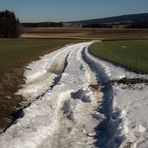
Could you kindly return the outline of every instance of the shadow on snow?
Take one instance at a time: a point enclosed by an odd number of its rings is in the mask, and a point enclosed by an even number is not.
[[[113,89],[111,83],[107,83],[110,81],[107,75],[102,67],[95,61],[87,56],[86,52],[86,48],[85,47],[82,51],[82,57],[84,61],[88,64],[90,68],[96,75],[97,82],[99,85],[103,84],[101,85],[105,84],[101,90],[101,91],[103,94],[103,101],[101,105],[96,109],[97,111],[105,116],[105,119],[95,128],[96,134],[94,137],[96,140],[96,142],[94,143],[96,147],[105,148],[113,148],[118,147],[121,145],[122,141],[122,137],[114,139],[116,138],[114,136],[118,126],[119,122],[117,122],[120,112],[113,113],[113,107],[112,109],[113,103],[113,97],[114,99],[113,93]]]

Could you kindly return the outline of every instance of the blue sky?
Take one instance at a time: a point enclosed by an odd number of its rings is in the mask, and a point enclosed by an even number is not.
[[[27,22],[46,21],[65,21],[80,20],[97,18],[101,18],[105,17],[114,16],[125,14],[139,13],[148,12],[148,0],[0,0],[0,9],[1,11],[7,9],[8,9],[15,12],[16,16],[23,22]]]

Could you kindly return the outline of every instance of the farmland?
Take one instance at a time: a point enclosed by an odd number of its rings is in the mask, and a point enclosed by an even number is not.
[[[89,52],[95,56],[100,58],[114,63],[114,64],[121,65],[124,67],[129,69],[130,70],[143,73],[148,73],[148,40],[138,40],[134,41],[114,41],[108,42],[96,43],[90,46],[89,51]]]
[[[147,73],[148,71],[147,63],[148,43],[147,36],[148,38],[148,30],[138,29],[132,30],[134,29],[105,29],[83,28],[24,28],[23,32],[27,36],[23,37],[23,33],[20,39],[0,39],[0,82],[1,110],[2,110],[0,116],[1,118],[5,116],[6,117],[15,110],[14,106],[17,106],[23,97],[14,95],[14,94],[18,89],[24,82],[23,77],[24,70],[26,65],[32,61],[38,59],[39,56],[43,55],[63,46],[66,44],[73,42],[78,42],[87,40],[100,39],[104,41],[110,41],[108,42],[96,43],[90,47],[90,53],[98,57],[112,62],[116,64],[122,65],[127,68],[134,70],[134,71]],[[4,99],[7,97],[16,98],[14,99]],[[1,120],[1,127],[4,121]],[[33,37],[29,37],[30,34]],[[37,37],[42,39],[36,39]],[[145,40],[139,40],[144,38]],[[122,41],[126,39],[128,41]],[[136,41],[129,41],[134,40]]]
[[[89,51],[92,54],[100,58],[107,60],[116,64],[121,65],[131,70],[138,72],[144,73],[148,73],[147,61],[148,57],[148,29],[104,29],[82,28],[24,28],[23,33],[19,39],[0,39],[0,120],[0,128],[6,128],[10,125],[14,118],[13,116],[16,112],[16,108],[22,106],[19,104],[23,101],[23,97],[15,94],[22,86],[26,82],[24,76],[25,67],[31,62],[39,59],[39,57],[70,43],[75,43],[84,41],[97,40],[102,40],[102,42],[96,43],[90,46]],[[52,64],[55,65],[57,61],[61,61],[57,63],[63,64],[63,62],[68,60],[69,67],[69,77],[68,74],[69,82],[74,79],[77,81],[79,77],[79,70],[81,70],[77,66],[76,62],[80,62],[81,57],[77,58],[75,51],[79,53],[76,45],[72,45],[74,46],[70,48],[66,47],[68,49],[60,53],[58,58],[55,54],[55,59]],[[37,83],[41,82],[46,84],[44,77],[41,81],[39,77],[39,81],[33,83],[33,88],[30,92],[35,92],[35,96],[40,96],[40,91],[34,91],[34,90],[38,84],[40,89],[40,87],[45,86]],[[82,47],[86,46],[87,43],[82,43],[82,45],[79,45],[79,51],[81,51]],[[77,83],[64,88],[66,89],[71,87],[77,88]],[[63,78],[66,85],[67,85],[67,77],[60,77]],[[42,88],[43,93],[47,86]],[[57,99],[56,95],[53,90],[54,97]],[[35,67],[38,72],[40,72],[40,69]],[[73,68],[73,62],[75,65],[76,69]],[[90,70],[85,72],[89,74]],[[83,67],[87,67],[85,63]],[[84,79],[86,77],[80,76]],[[84,55],[83,51],[81,54]],[[73,54],[68,54],[70,52]],[[37,65],[39,67],[42,65]],[[45,60],[48,62],[48,59]],[[49,81],[49,77],[47,82]],[[49,106],[47,110],[50,108]]]
[[[131,39],[129,40],[138,39],[148,39],[148,29],[128,29],[116,28],[112,29],[108,28],[104,29],[98,28],[69,28],[65,27],[59,28],[50,28],[46,27],[42,28],[29,28],[29,27],[23,29],[23,33],[21,36],[21,38],[54,38],[58,39],[62,38],[71,39],[78,39],[89,40],[93,40],[100,39],[104,41],[117,40],[126,40]]]
[[[24,148],[28,147],[28,140],[35,147],[51,147],[57,144],[57,148],[66,146],[68,148],[70,143],[74,147],[86,147],[91,145],[93,147],[105,147],[109,146],[113,147],[115,143],[119,147],[128,145],[130,141],[130,138],[128,138],[129,132],[124,132],[124,128],[118,124],[125,124],[121,119],[127,120],[127,118],[134,122],[132,122],[127,126],[130,131],[134,128],[134,134],[140,135],[145,133],[145,131],[142,133],[137,130],[137,126],[134,127],[135,119],[137,120],[137,111],[138,113],[138,120],[141,124],[146,126],[147,120],[146,116],[148,111],[147,106],[148,86],[144,84],[147,80],[140,79],[140,75],[136,75],[133,73],[128,72],[123,69],[105,62],[99,59],[94,59],[87,51],[87,47],[94,42],[82,42],[79,44],[74,44],[61,49],[51,54],[50,53],[44,56],[39,60],[35,61],[31,64],[29,64],[25,72],[26,83],[23,88],[19,90],[19,94],[26,98],[31,104],[13,114],[14,120],[12,120],[12,126],[6,130],[6,132],[0,136],[0,142],[3,148],[10,147],[7,138],[11,139],[11,145],[16,145],[19,147],[23,145]],[[15,106],[9,100],[14,100],[14,97],[6,96],[4,100],[12,104],[7,104],[7,109]],[[117,137],[121,142],[117,143],[114,140],[112,146],[110,143],[113,137]],[[122,114],[123,111],[127,112],[126,117]],[[118,100],[117,109],[114,104]],[[123,140],[123,136],[127,136],[127,139]],[[119,127],[120,133],[116,135]],[[139,135],[135,140],[139,141]],[[121,45],[123,49],[127,46]],[[72,132],[68,132],[70,127]],[[107,140],[103,142],[105,137]],[[36,140],[40,140],[39,144]],[[120,79],[124,76],[125,79]],[[130,83],[134,83],[133,85],[128,84]],[[134,115],[130,117],[131,113]],[[27,135],[34,135],[32,136],[26,136]],[[131,76],[134,79],[130,79]],[[112,121],[110,124],[110,118]]]

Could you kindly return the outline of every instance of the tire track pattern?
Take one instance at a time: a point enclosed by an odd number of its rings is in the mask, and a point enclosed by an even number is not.
[[[103,114],[105,117],[103,121],[95,128],[96,132],[95,138],[98,140],[95,142],[95,146],[98,147],[103,148],[101,147],[108,148],[113,148],[118,147],[121,145],[123,138],[123,137],[116,136],[116,131],[120,122],[118,117],[119,117],[120,112],[116,111],[115,113],[112,108],[113,106],[113,89],[111,83],[107,83],[111,81],[110,80],[104,70],[101,66],[97,61],[88,55],[87,48],[84,48],[82,52],[82,56],[84,61],[90,66],[91,70],[95,72],[97,80],[97,84],[101,85],[99,86],[103,85],[103,87],[99,90],[101,91],[103,95],[102,99],[102,103],[100,104],[96,110],[98,111],[96,112]],[[104,85],[105,84],[107,85]]]

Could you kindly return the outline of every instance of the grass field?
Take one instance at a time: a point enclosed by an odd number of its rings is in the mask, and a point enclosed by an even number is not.
[[[126,68],[133,71],[143,73],[148,73],[148,40],[138,40],[134,41],[115,41],[109,42],[95,43],[89,47],[89,52],[95,56],[100,58],[111,62],[115,64],[121,65]]]
[[[17,66],[28,63],[28,62],[34,58],[44,54],[53,50],[56,48],[64,46],[64,45],[72,42],[76,42],[73,40],[74,41],[68,40],[58,40],[40,39],[0,39],[0,68]]]
[[[129,40],[144,39],[148,39],[148,32],[136,31],[138,32],[134,31],[136,32],[124,32],[108,33],[89,33],[86,37],[90,38],[101,39],[105,41],[116,40]]]

